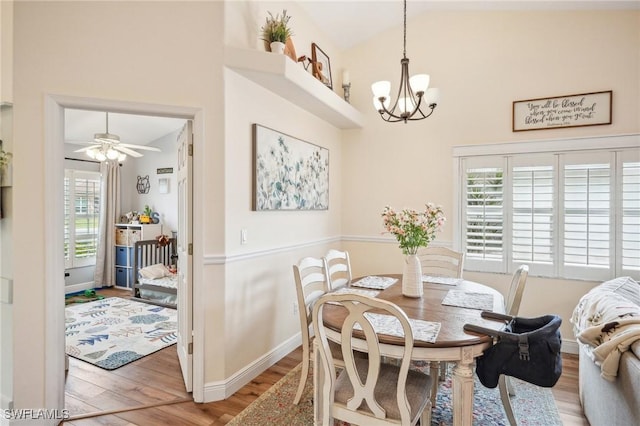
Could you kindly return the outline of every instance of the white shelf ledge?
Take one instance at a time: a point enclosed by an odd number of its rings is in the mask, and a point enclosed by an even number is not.
[[[322,119],[342,129],[359,128],[363,127],[363,117],[361,113],[314,77],[299,64],[294,62],[288,56],[253,50],[225,47],[225,65],[233,70],[277,95],[286,99]]]

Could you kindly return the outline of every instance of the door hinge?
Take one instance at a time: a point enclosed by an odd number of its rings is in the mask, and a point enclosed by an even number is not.
[[[193,144],[189,144],[188,147],[188,154],[189,156],[193,156]]]
[[[193,254],[193,245],[191,242],[188,246],[188,254],[191,255]]]
[[[188,353],[189,355],[193,354],[193,344],[192,342],[188,344]]]

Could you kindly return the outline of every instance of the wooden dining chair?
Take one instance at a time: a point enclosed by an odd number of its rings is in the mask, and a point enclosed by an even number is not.
[[[514,317],[518,315],[529,271],[528,265],[521,265],[513,274],[505,304],[505,313],[510,316]],[[500,375],[498,384],[501,400],[508,420],[511,426],[517,426],[517,423],[511,402],[510,396],[515,395],[512,385],[508,376]]]
[[[327,270],[329,278],[329,288],[334,290],[341,286],[350,285],[352,278],[350,261],[348,252],[332,249],[327,252],[328,253],[324,256],[327,263]]]
[[[420,261],[423,275],[440,277],[457,278],[462,278],[463,273],[464,253],[458,252],[445,247],[424,247],[419,249],[417,254]],[[448,366],[447,362],[437,362],[433,361],[431,368],[431,374],[434,379],[438,376],[441,381],[445,379]],[[434,382],[434,388],[432,392],[432,403],[435,403],[437,391],[437,386]]]
[[[463,273],[464,253],[458,252],[445,247],[424,247],[419,249],[417,254],[420,261],[423,275],[456,278],[462,278]]]
[[[301,330],[302,346],[303,351],[302,370],[298,389],[294,398],[294,404],[298,404],[300,400],[307,380],[311,358],[312,336],[310,332],[311,322],[311,310],[315,302],[323,295],[329,291],[329,286],[326,262],[324,258],[305,257],[300,260],[297,265],[293,265],[293,270],[297,296],[297,300]],[[339,347],[333,347],[334,352],[339,353]]]
[[[340,294],[330,293],[320,298],[314,306],[312,318],[322,365],[314,366],[323,369],[325,380],[321,391],[323,396],[320,407],[324,425],[333,425],[333,418],[353,424],[368,425],[415,425],[419,419],[421,425],[431,425],[431,376],[409,368],[413,349],[414,339],[407,315],[396,305],[387,301],[362,295],[344,293]],[[374,309],[376,315],[382,314],[396,318],[403,343],[399,366],[383,362],[378,339],[370,314]],[[324,325],[323,308],[328,303],[339,303],[347,309],[347,316],[339,333]],[[336,372],[336,361],[329,346],[332,341],[341,344],[344,367],[340,373]],[[364,337],[354,337],[357,324]],[[369,357],[363,358],[358,356],[358,351],[366,351]]]

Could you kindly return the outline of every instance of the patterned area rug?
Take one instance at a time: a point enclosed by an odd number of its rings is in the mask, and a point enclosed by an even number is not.
[[[313,425],[313,381],[311,372],[299,405],[292,405],[297,387],[301,369],[300,364],[290,372],[228,423],[227,426],[300,425]],[[513,379],[516,396],[512,397],[512,403],[519,426],[549,426],[562,425],[551,390]],[[474,389],[474,401],[473,424],[482,426],[509,425],[501,403],[498,389],[485,388],[476,378]],[[447,374],[447,379],[441,384],[438,392],[436,406],[432,414],[432,426],[453,425],[451,399],[451,377]],[[346,425],[342,421],[335,425]]]
[[[68,306],[65,308],[66,336],[66,353],[71,356],[109,370],[113,370],[173,344],[177,343],[177,310],[115,297],[111,297],[92,302]]]

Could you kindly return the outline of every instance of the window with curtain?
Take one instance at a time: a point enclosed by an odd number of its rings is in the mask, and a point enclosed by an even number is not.
[[[465,253],[465,269],[486,272],[512,273],[520,264],[528,264],[532,275],[573,279],[602,280],[625,275],[640,279],[640,148],[623,148],[619,149],[589,150],[573,149],[569,151],[460,156],[458,170],[461,187],[458,210],[460,218],[459,243]]]
[[[73,268],[94,265],[96,260],[99,221],[100,191],[101,177],[99,172],[66,169],[64,181],[64,246],[65,268]]]

